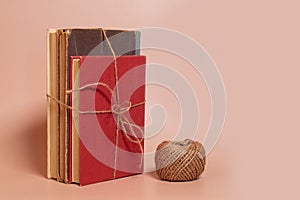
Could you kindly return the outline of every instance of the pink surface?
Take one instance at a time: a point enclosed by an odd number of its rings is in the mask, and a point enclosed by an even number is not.
[[[299,125],[300,101],[299,85],[300,63],[299,54],[300,38],[299,17],[299,2],[291,0],[281,1],[262,0],[244,1],[233,0],[223,1],[160,1],[102,1],[33,1],[11,1],[2,2],[0,15],[1,25],[1,37],[0,54],[2,58],[0,72],[1,95],[0,106],[0,174],[1,180],[0,199],[98,199],[102,198],[117,199],[212,199],[299,199],[299,184],[300,172],[299,149],[300,129]],[[46,100],[45,96],[46,86],[46,28],[75,27],[93,26],[128,28],[158,26],[174,29],[189,35],[204,46],[218,66],[226,87],[227,99],[227,114],[226,123],[220,140],[208,157],[207,168],[200,180],[187,183],[172,183],[159,181],[152,173],[125,179],[97,184],[81,188],[75,185],[65,185],[46,179]],[[198,97],[201,101],[203,117],[200,132],[206,131],[209,120],[209,97],[203,83],[185,63],[162,53],[158,57],[153,53],[145,51],[150,60],[160,59],[183,73],[196,88]],[[148,92],[149,104],[159,102],[166,103],[166,110],[172,110],[177,104],[173,97],[161,89],[150,86]],[[169,138],[177,127],[172,126],[178,122],[176,113],[171,113],[163,133],[148,140],[146,151],[152,151],[161,140]]]

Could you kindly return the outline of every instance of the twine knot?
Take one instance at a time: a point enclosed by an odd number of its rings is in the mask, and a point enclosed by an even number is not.
[[[125,101],[120,104],[116,104],[112,105],[111,110],[112,110],[112,114],[113,113],[116,115],[121,115],[130,110],[130,109],[132,105],[130,101]]]

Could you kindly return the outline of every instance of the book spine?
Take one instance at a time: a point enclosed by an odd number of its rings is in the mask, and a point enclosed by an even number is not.
[[[58,125],[58,104],[48,98],[47,103],[47,178],[57,178],[57,166],[58,154],[57,147]],[[53,97],[58,98],[58,77],[57,54],[57,34],[56,30],[48,30],[47,35],[47,94]]]
[[[62,30],[60,30],[59,37],[59,50],[60,48],[59,55],[59,99],[64,105],[66,102],[66,79],[66,48],[66,33]],[[58,181],[65,181],[65,167],[66,169],[65,162],[65,158],[66,160],[65,153],[65,116],[66,108],[60,104],[59,109],[59,160],[59,176]]]
[[[69,150],[70,140],[68,132],[69,132],[68,122],[68,118],[69,114],[71,111],[65,108],[64,113],[64,119],[63,123],[64,133],[64,179],[65,183],[69,183],[70,182],[69,177],[70,168],[69,170],[70,157]],[[69,77],[70,70],[69,55],[68,48],[69,50],[69,38],[71,34],[71,30],[70,29],[66,29],[64,33],[65,35],[65,55],[64,53],[65,59],[65,80],[63,80],[63,82],[65,86],[64,94],[65,96],[65,103],[68,105],[70,105],[70,101],[69,99],[70,95],[67,95],[66,90],[70,89],[69,86],[69,82],[71,77]]]

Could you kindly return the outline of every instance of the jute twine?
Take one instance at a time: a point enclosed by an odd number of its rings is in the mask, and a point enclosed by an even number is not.
[[[103,110],[95,110],[97,111],[91,110],[83,111],[66,104],[62,102],[56,98],[48,94],[46,95],[48,99],[53,100],[65,108],[82,114],[112,114],[115,116],[116,122],[115,139],[114,164],[113,179],[116,179],[118,150],[119,134],[121,130],[128,140],[139,145],[140,150],[143,155],[143,148],[142,143],[144,135],[142,128],[141,128],[135,124],[130,122],[124,114],[132,108],[140,106],[145,104],[145,101],[140,102],[133,104],[129,101],[120,102],[119,93],[119,81],[118,74],[117,57],[107,36],[106,31],[102,29],[103,34],[106,41],[112,54],[114,61],[114,67],[115,89],[115,93],[106,83],[100,82],[93,83],[85,85],[79,88],[75,88],[71,90],[67,90],[66,93],[68,95],[72,94],[73,92],[77,92],[93,87],[101,86],[106,89],[111,93],[113,102],[112,103],[111,109]],[[141,155],[140,168],[142,165],[143,158]],[[138,137],[140,134],[141,138]]]
[[[155,157],[156,171],[159,177],[164,180],[171,181],[189,181],[197,179],[201,175],[205,168],[206,161],[206,157],[204,147],[198,142],[188,139],[181,141],[165,141],[159,144],[156,150]]]

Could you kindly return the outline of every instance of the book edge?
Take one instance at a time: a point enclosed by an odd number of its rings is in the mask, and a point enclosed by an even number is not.
[[[80,139],[79,138],[79,122],[76,127],[75,123],[76,117],[78,122],[79,118],[79,114],[77,113],[72,113],[74,117],[72,117],[72,132],[71,137],[72,143],[71,147],[72,149],[72,182],[79,183],[80,183],[79,173],[79,161],[80,157],[79,144]],[[79,72],[80,64],[80,59],[73,59],[72,64],[72,88],[79,88],[80,86],[80,76]],[[77,93],[73,93],[72,98],[72,106],[78,109],[79,109],[80,95]]]
[[[56,121],[58,110],[58,105],[54,102],[50,101],[52,100],[47,99],[47,178],[57,178],[57,150],[56,152],[57,146],[57,125]],[[48,94],[57,98],[57,56],[54,54],[57,54],[57,32],[52,30],[48,30],[47,35],[47,90],[47,94]]]

